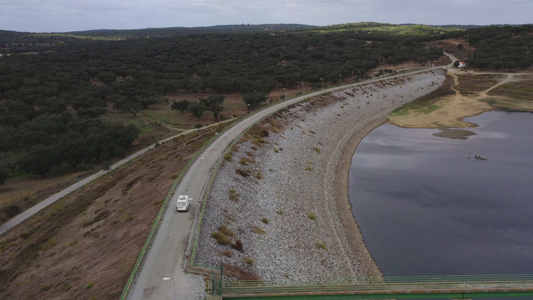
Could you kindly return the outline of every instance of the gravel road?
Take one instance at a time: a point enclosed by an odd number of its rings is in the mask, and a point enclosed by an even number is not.
[[[240,142],[232,150],[232,161],[226,160],[217,175],[212,187],[204,216],[196,261],[214,265],[222,263],[239,267],[254,274],[263,279],[294,279],[344,277],[379,276],[380,272],[367,250],[348,201],[348,174],[352,156],[360,140],[371,130],[385,121],[388,113],[393,109],[437,89],[445,79],[445,70],[434,70],[429,72],[351,87],[313,98],[290,107],[261,122],[263,140],[252,138]],[[232,243],[241,240],[244,252],[233,249],[228,245],[219,245],[211,235],[222,224],[233,232]],[[237,168],[251,175],[246,178],[236,173]]]

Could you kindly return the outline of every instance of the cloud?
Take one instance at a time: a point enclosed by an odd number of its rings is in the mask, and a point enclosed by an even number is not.
[[[327,25],[367,21],[373,21],[397,24],[402,23],[417,23],[438,25],[443,24],[511,24],[530,23],[533,0],[509,0],[505,1],[491,0],[376,0],[245,0],[89,0],[0,0],[0,29],[23,31],[68,31],[107,28],[105,29],[124,29],[183,26],[189,27],[247,23],[253,24],[276,23],[297,23],[313,25]]]

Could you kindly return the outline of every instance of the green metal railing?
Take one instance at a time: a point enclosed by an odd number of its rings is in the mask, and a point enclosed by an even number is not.
[[[207,146],[209,146],[218,136],[214,136],[207,141],[194,155],[188,162],[184,168],[181,171],[169,190],[157,215],[154,221],[150,231],[137,260],[121,295],[120,300],[124,300],[127,296],[132,285],[133,281],[137,275],[140,269],[141,264],[143,260],[147,250],[153,239],[157,228],[162,220],[162,216],[167,207],[169,201],[171,197],[175,190],[176,186],[180,183],[183,176],[194,162]],[[222,132],[224,132],[230,127],[234,126],[234,122],[233,125],[225,127]]]
[[[226,155],[232,148],[242,137],[249,129],[263,119],[260,119],[249,126],[232,141],[219,158],[215,165],[210,177],[205,191],[202,205],[199,217],[198,222],[193,248],[191,256],[191,266],[198,267],[202,267],[202,264],[195,261],[198,244],[198,240],[200,235],[202,222],[206,204],[210,193],[211,187],[222,164]]]
[[[402,299],[437,298],[468,298],[491,297],[520,297],[533,296],[533,274],[507,274],[503,275],[467,275],[445,276],[406,276],[384,277],[344,278],[330,278],[322,279],[318,278],[293,280],[289,279],[261,280],[248,280],[244,281],[230,280],[223,280],[221,292],[223,299],[309,299],[388,299],[393,298]]]
[[[533,274],[501,274],[497,275],[446,275],[424,276],[397,276],[375,277],[352,277],[330,278],[287,279],[255,280],[224,280],[224,287],[249,286],[295,286],[318,285],[343,285],[350,284],[397,283],[432,283],[455,282],[494,282],[533,281]]]

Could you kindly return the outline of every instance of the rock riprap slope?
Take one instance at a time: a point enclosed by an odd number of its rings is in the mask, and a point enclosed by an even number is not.
[[[263,279],[291,279],[376,276],[380,273],[367,250],[352,213],[348,198],[348,171],[352,156],[359,141],[373,128],[384,122],[388,113],[393,109],[437,89],[445,79],[445,70],[438,70],[412,75],[351,87],[311,98],[276,113],[257,124],[228,152],[212,186],[203,219],[196,258],[197,261],[214,265],[224,264],[237,266],[253,273]]]

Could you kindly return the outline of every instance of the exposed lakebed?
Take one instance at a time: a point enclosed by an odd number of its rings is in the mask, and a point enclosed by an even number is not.
[[[464,139],[453,139],[434,136],[438,129],[404,129],[388,124],[376,128],[362,141],[353,157],[349,191],[353,212],[362,231],[367,247],[385,276],[410,275],[487,274],[507,274],[533,273],[533,190],[531,186],[533,175],[533,114],[493,111],[465,120],[480,125],[468,130],[476,134]]]

